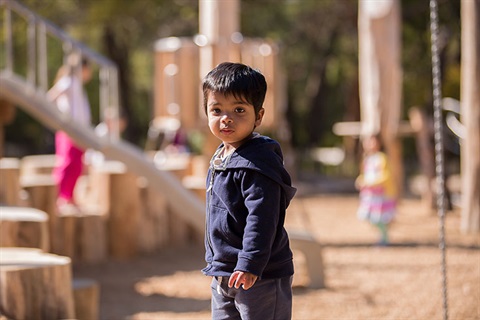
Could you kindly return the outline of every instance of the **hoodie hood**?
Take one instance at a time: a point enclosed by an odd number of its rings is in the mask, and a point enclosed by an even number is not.
[[[287,207],[294,196],[296,192],[296,188],[292,187],[291,178],[284,166],[283,155],[279,143],[271,138],[254,133],[254,136],[243,144],[231,154],[228,160],[223,162],[220,166],[215,165],[215,170],[224,170],[230,168],[242,168],[254,170],[268,177],[281,185],[285,193],[287,202]],[[221,144],[218,149],[219,150],[224,146]]]

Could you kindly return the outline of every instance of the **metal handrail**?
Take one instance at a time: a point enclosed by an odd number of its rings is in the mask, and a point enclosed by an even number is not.
[[[24,19],[27,25],[26,35],[27,39],[26,47],[27,47],[26,75],[18,75],[25,79],[25,90],[34,91],[45,94],[48,89],[48,57],[47,35],[57,39],[61,42],[64,52],[64,61],[70,53],[76,53],[86,58],[98,66],[100,83],[99,92],[100,121],[104,121],[108,112],[112,125],[109,132],[110,138],[115,140],[119,138],[119,130],[118,123],[119,111],[118,82],[118,70],[114,62],[91,49],[84,44],[74,39],[61,29],[46,19],[38,15],[16,0],[0,0],[0,8],[4,8],[4,51],[5,63],[1,71],[10,74],[15,74],[14,64],[15,59],[12,26],[12,12]]]

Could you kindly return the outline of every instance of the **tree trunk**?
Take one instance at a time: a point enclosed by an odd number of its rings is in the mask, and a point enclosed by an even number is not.
[[[120,115],[118,116],[122,117],[124,112],[128,123],[125,129],[125,137],[128,141],[135,142],[140,138],[140,129],[135,120],[135,110],[133,110],[131,101],[132,101],[131,95],[132,81],[131,70],[129,62],[130,56],[129,46],[124,44],[119,38],[120,38],[114,31],[115,28],[108,25],[103,29],[103,40],[105,49],[109,57],[117,64],[118,68],[119,93]]]
[[[479,88],[480,80],[480,0],[461,0],[462,45],[461,50],[462,54],[461,63],[461,118],[464,126],[466,134],[462,143],[461,155],[462,185],[462,210],[461,229],[465,232],[480,232],[480,92]]]

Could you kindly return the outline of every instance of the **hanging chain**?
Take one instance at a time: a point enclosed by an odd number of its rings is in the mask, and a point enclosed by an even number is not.
[[[438,13],[437,0],[430,0],[430,21],[431,41],[432,63],[433,96],[434,126],[435,150],[436,177],[437,207],[440,222],[440,242],[439,246],[441,250],[442,287],[443,299],[443,319],[448,320],[448,303],[446,257],[445,224],[445,185],[443,139],[442,135],[443,131],[441,97],[442,93],[441,82],[441,76],[438,46]]]

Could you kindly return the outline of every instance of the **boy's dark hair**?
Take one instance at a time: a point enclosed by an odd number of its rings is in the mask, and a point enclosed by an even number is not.
[[[246,65],[239,63],[223,62],[209,72],[203,80],[204,109],[207,114],[207,101],[209,92],[221,93],[227,96],[232,94],[235,98],[244,100],[253,106],[256,114],[261,110],[265,97],[267,89],[267,86],[265,78],[260,72]]]

